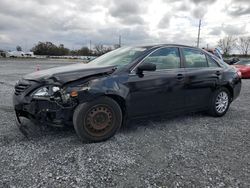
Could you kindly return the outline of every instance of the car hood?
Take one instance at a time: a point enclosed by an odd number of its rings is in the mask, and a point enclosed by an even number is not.
[[[23,79],[29,80],[38,81],[40,82],[45,81],[51,79],[62,84],[80,79],[86,77],[98,74],[109,74],[115,71],[116,67],[117,66],[99,66],[88,64],[81,64],[80,63],[76,64],[58,67],[45,70],[37,71],[30,74],[25,75]]]

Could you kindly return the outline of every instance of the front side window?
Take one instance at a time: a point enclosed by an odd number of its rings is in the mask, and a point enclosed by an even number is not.
[[[184,50],[183,48],[183,52],[186,64],[186,68],[195,68],[208,67],[207,60],[205,54],[204,54],[200,51],[198,50],[185,48]]]
[[[168,47],[170,48],[163,48],[159,49],[151,54],[147,57],[144,59],[143,63],[152,63],[156,65],[156,69],[158,70],[161,69],[173,69],[180,68],[180,56],[178,48],[172,47]]]

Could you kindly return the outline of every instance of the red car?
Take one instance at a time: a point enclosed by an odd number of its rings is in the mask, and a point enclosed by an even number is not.
[[[239,61],[233,65],[235,67],[241,72],[242,78],[250,78],[250,60],[241,60]]]

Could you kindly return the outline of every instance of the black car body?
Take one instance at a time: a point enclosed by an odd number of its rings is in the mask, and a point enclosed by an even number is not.
[[[19,116],[23,116],[37,123],[44,123],[56,126],[60,126],[74,122],[77,134],[84,140],[97,141],[105,140],[113,135],[125,119],[170,113],[176,113],[190,111],[203,111],[208,110],[213,116],[221,116],[225,114],[231,102],[239,95],[241,88],[241,79],[234,68],[229,66],[225,63],[209,53],[200,49],[192,47],[180,45],[172,45],[162,45],[135,47],[125,47],[106,54],[87,64],[78,64],[39,71],[25,76],[16,84],[13,99],[18,125],[22,125]],[[226,104],[226,96],[220,100],[216,98],[221,90],[228,96],[228,103],[222,113],[218,113],[212,105],[213,101],[218,108]],[[84,125],[89,123],[89,128],[83,129]],[[111,127],[111,125],[117,126],[114,130],[105,126]],[[89,112],[89,116],[85,122],[85,117]],[[106,130],[106,133],[101,134],[101,130]],[[98,104],[104,104],[99,109]],[[90,110],[88,110],[94,106],[97,107]],[[91,131],[95,132],[91,135]]]

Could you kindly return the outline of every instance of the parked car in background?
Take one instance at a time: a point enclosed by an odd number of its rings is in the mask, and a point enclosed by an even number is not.
[[[35,57],[33,52],[29,52],[17,51],[8,51],[6,52],[5,53],[5,57],[15,58],[26,57]]]
[[[34,54],[34,52],[25,52],[24,56],[25,54],[25,57],[35,57]]]
[[[6,52],[6,57],[14,57],[12,58],[17,57],[25,57],[25,53],[21,51],[8,51],[10,52]]]
[[[90,142],[103,141],[113,136],[127,119],[146,117],[163,114],[180,114],[184,112],[203,111],[207,111],[211,116],[218,117],[225,115],[232,101],[237,98],[240,93],[241,87],[241,79],[234,67],[228,65],[212,54],[200,49],[194,47],[179,45],[155,45],[153,46],[125,47],[117,49],[99,57],[86,64],[78,64],[34,72],[23,77],[15,86],[15,92],[13,96],[13,102],[18,126],[24,131],[20,117],[26,117],[36,123],[60,126],[73,123],[76,133],[82,140]]]
[[[241,60],[239,61],[233,65],[235,67],[241,72],[242,78],[250,78],[250,60]]]
[[[224,59],[224,63],[225,62],[230,65],[232,65],[238,62],[239,61],[241,60],[237,57],[232,57],[228,59]]]

